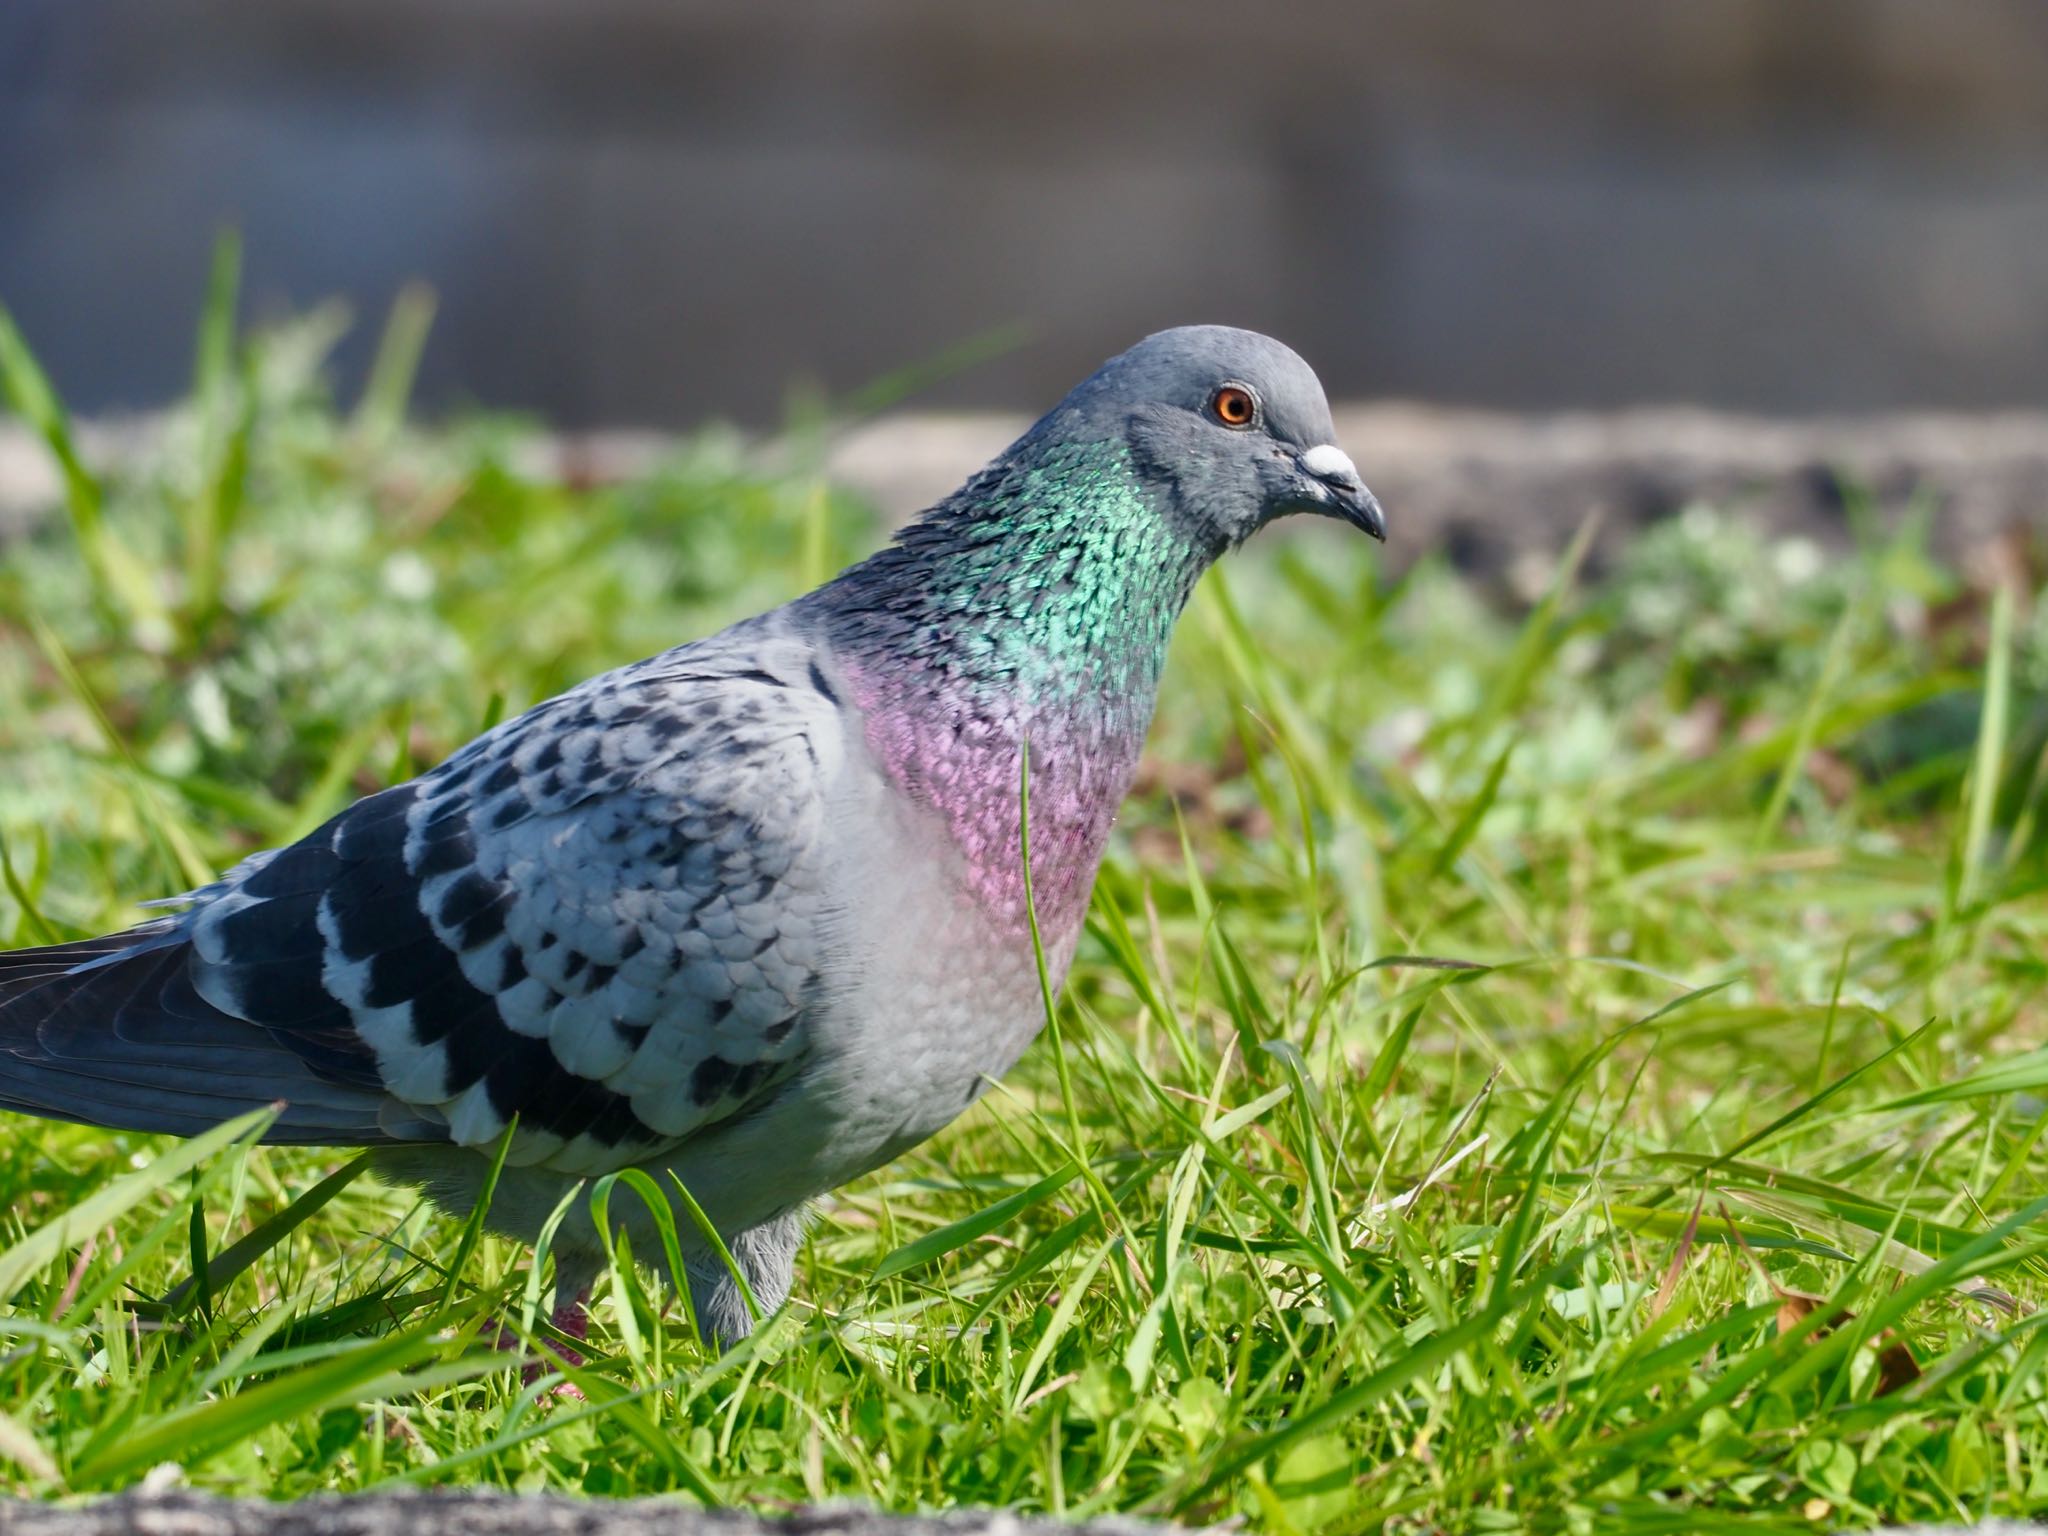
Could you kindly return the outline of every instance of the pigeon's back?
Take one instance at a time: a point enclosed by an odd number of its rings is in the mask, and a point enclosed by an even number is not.
[[[810,1044],[806,1010],[820,988],[827,800],[846,759],[842,710],[814,647],[781,612],[593,680],[495,729],[425,776],[359,802],[295,845],[248,860],[176,913],[120,935],[0,955],[0,1105],[115,1128],[191,1134],[248,1109],[282,1102],[269,1139],[321,1144],[491,1143],[518,1117],[510,1161],[584,1174],[637,1163],[759,1103],[800,1068]]]

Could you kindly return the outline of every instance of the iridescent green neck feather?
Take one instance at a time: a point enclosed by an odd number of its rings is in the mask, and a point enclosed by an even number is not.
[[[901,789],[943,815],[966,859],[975,896],[1002,926],[1015,929],[1024,922],[1019,808],[1023,745],[1030,747],[1032,872],[1038,918],[1062,958],[1071,948],[1106,838],[1142,747],[1174,622],[1199,576],[1219,552],[1184,533],[1158,490],[1145,488],[1120,442],[1043,443],[1027,440],[901,534],[895,544],[811,597],[863,711],[869,745]]]

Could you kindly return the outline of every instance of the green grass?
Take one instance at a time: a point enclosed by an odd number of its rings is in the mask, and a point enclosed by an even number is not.
[[[484,1337],[499,1317],[526,1328],[545,1292],[527,1253],[424,1211],[336,1154],[252,1148],[244,1125],[202,1148],[11,1118],[0,1129],[0,1471],[37,1495],[116,1490],[167,1464],[194,1486],[275,1496],[410,1482],[653,1494],[762,1506],[844,1497],[905,1509],[973,1503],[1245,1521],[1260,1531],[1800,1528],[2048,1511],[2048,1239],[2041,718],[2048,635],[2028,592],[1992,600],[1925,555],[1921,527],[1865,527],[1854,559],[1823,559],[1704,509],[1647,534],[1598,576],[1567,555],[1534,611],[1506,612],[1433,562],[1393,579],[1365,544],[1312,529],[1265,539],[1205,584],[1181,630],[1148,767],[1112,851],[1056,1030],[962,1123],[827,1203],[801,1262],[797,1298],[748,1345],[714,1359],[656,1278],[623,1260],[600,1288],[583,1402],[540,1395]],[[707,433],[632,486],[564,486],[525,470],[520,423],[405,424],[424,303],[394,318],[367,400],[336,403],[320,383],[330,315],[249,338],[231,333],[232,252],[202,330],[195,387],[149,461],[102,482],[83,466],[19,336],[0,323],[0,379],[65,465],[68,515],[0,551],[0,941],[90,934],[436,759],[508,709],[797,593],[880,536],[862,509],[820,482],[804,436],[766,448]],[[656,1191],[621,1179],[612,1208]]]

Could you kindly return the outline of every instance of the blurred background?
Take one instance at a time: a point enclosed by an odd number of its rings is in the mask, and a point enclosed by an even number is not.
[[[246,236],[245,314],[256,318],[341,295],[362,319],[339,356],[344,385],[364,367],[385,307],[408,278],[431,283],[441,307],[419,380],[422,403],[530,409],[566,425],[772,424],[804,389],[841,397],[905,367],[987,350],[919,394],[926,405],[1041,407],[1108,351],[1167,323],[1217,319],[1272,330],[1310,355],[1333,393],[1537,409],[1673,400],[1778,412],[2018,406],[2048,398],[2048,4],[1973,0],[1548,0],[1541,5],[1405,0],[962,5],[945,0],[760,5],[728,0],[8,0],[0,8],[0,294],[76,409],[153,408],[185,389],[210,246],[224,224]]]

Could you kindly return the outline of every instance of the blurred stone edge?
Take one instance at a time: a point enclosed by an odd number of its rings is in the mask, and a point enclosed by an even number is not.
[[[613,1501],[471,1490],[325,1495],[284,1502],[220,1499],[192,1492],[128,1493],[72,1507],[0,1500],[0,1536],[422,1536],[684,1536],[1018,1536],[1141,1536],[1166,1529],[1122,1518],[1070,1524],[994,1511],[964,1511],[932,1516],[894,1516],[852,1506],[823,1506],[769,1516],[736,1511],[705,1511],[673,1501],[649,1498]]]
[[[1533,596],[1581,526],[1596,518],[1595,568],[1636,530],[1696,503],[1722,507],[1749,519],[1768,538],[1809,538],[1830,549],[1847,545],[1858,507],[1886,528],[1915,508],[1927,512],[1933,548],[1985,585],[2013,571],[2048,532],[2048,412],[1909,414],[1803,419],[1744,416],[1686,407],[1530,415],[1397,403],[1340,406],[1337,435],[1387,510],[1396,565],[1440,549],[1459,567]],[[1021,416],[911,413],[856,425],[827,438],[821,466],[826,477],[870,499],[894,522],[933,502],[995,454],[1027,424]],[[652,432],[597,432],[529,438],[517,467],[536,476],[594,485],[629,479],[656,469],[680,439]],[[19,531],[56,507],[61,488],[57,467],[41,443],[15,423],[0,420],[0,538]],[[81,423],[75,431],[86,460],[102,467],[146,457],[161,428],[154,418]]]
[[[707,1511],[660,1498],[613,1500],[547,1495],[516,1495],[494,1490],[414,1490],[346,1496],[320,1495],[287,1502],[225,1499],[181,1490],[160,1492],[130,1492],[82,1504],[59,1505],[0,1498],[0,1536],[755,1536],[1167,1536],[1182,1529],[1117,1518],[1075,1523],[989,1511],[965,1510],[926,1516],[898,1516],[847,1505],[804,1508],[771,1515],[732,1510]],[[1976,1526],[1888,1528],[1875,1536],[2021,1536],[2042,1527],[1996,1519]]]

